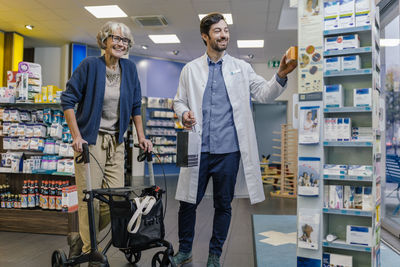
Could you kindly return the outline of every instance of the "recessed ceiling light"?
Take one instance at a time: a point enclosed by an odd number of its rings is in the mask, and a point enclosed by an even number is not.
[[[127,17],[127,14],[117,5],[105,5],[103,6],[85,6],[85,9],[88,11],[97,18],[112,18]]]
[[[391,47],[398,46],[400,43],[400,39],[380,39],[380,46],[385,47]]]
[[[224,17],[228,25],[232,25],[233,23],[232,14],[230,13],[221,14],[224,16]],[[200,14],[198,15],[200,20],[201,20],[206,16],[209,14]]]
[[[174,34],[167,34],[163,35],[149,35],[149,37],[153,42],[157,44],[160,43],[180,43],[180,41],[176,35]]]
[[[142,45],[141,48],[145,50],[149,49],[148,48],[148,46],[146,45]]]
[[[30,29],[28,30],[33,30],[34,26],[32,25],[25,25],[25,28]]]
[[[180,51],[178,50],[174,50],[171,52],[175,55],[178,55]]]
[[[237,40],[237,44],[238,48],[263,48],[264,46],[264,40]]]

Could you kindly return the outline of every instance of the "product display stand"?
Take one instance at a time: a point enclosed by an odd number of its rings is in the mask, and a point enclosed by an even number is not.
[[[282,167],[280,170],[276,169],[270,169],[261,163],[264,168],[262,178],[263,182],[281,188],[275,192],[271,192],[271,196],[278,197],[295,198],[297,194],[297,129],[291,129],[290,125],[284,124],[281,127],[281,132],[273,132],[273,134],[280,135],[280,139],[273,139],[273,141],[280,143],[280,146],[273,146],[274,149],[280,152],[272,155],[273,158],[280,158],[280,161],[271,161],[272,164],[278,164]]]
[[[306,120],[307,112],[301,113],[302,109],[314,108],[320,114],[319,119],[313,122],[320,125],[318,142],[306,144],[302,130],[309,126],[306,122],[299,124],[299,147],[298,234],[297,246],[298,266],[327,266],[380,267],[381,185],[385,178],[385,113],[384,99],[381,95],[380,81],[379,10],[375,6],[375,1],[370,0],[369,25],[325,30],[306,28],[299,31],[299,40],[305,40],[302,35],[318,34],[325,39],[323,59],[328,60],[339,56],[344,61],[344,57],[356,55],[360,62],[360,66],[353,69],[347,69],[342,61],[340,70],[327,69],[327,63],[323,70],[323,101],[305,101],[307,93],[300,97],[299,114]],[[359,47],[326,51],[326,37],[341,37],[355,35],[359,40]],[[343,103],[336,106],[329,106],[328,86],[341,85]],[[299,85],[304,79],[304,54],[299,50],[300,67],[299,76]],[[299,1],[299,17],[305,6],[305,1]],[[319,174],[310,179],[310,174],[305,170],[312,170]],[[361,89],[366,94],[358,97],[355,89]],[[307,45],[299,43],[299,49]],[[310,116],[314,121],[315,117],[313,112]],[[366,99],[368,104],[360,103]],[[325,21],[320,20],[322,26]],[[325,11],[321,7],[320,12]]]

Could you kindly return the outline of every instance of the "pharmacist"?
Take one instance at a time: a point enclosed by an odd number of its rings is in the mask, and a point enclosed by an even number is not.
[[[89,57],[83,60],[67,83],[67,87],[61,98],[61,102],[67,122],[73,138],[72,145],[75,151],[75,157],[82,153],[82,143],[88,143],[90,152],[96,160],[91,159],[90,163],[91,183],[93,188],[124,187],[124,135],[132,115],[139,141],[140,147],[145,150],[152,151],[152,145],[150,141],[145,139],[140,112],[141,106],[141,89],[135,65],[132,61],[123,58],[129,51],[133,43],[133,37],[128,27],[121,23],[107,22],[98,33],[97,40],[99,47],[105,51],[104,57]],[[79,235],[70,235],[68,240],[72,251],[72,256],[79,254],[90,250],[90,241],[87,206],[83,199],[82,191],[86,188],[85,171],[83,164],[75,164],[75,177],[78,190]],[[95,212],[96,232],[106,227],[110,221],[108,206],[95,200],[94,208]],[[78,104],[76,114],[74,112],[74,106]],[[101,168],[95,161],[99,161]]]
[[[179,265],[191,261],[192,257],[191,253],[193,241],[196,217],[196,209],[203,197],[210,177],[213,176],[214,206],[215,210],[212,237],[210,243],[208,261],[207,266],[219,266],[219,259],[229,228],[231,217],[231,204],[234,194],[239,196],[250,195],[250,200],[252,204],[260,202],[265,199],[261,177],[258,152],[250,102],[251,96],[255,101],[266,102],[271,102],[281,93],[286,85],[287,75],[297,67],[297,61],[290,61],[286,64],[286,55],[282,57],[278,72],[269,82],[257,75],[249,64],[243,61],[232,57],[225,52],[228,45],[230,36],[226,21],[220,13],[214,13],[208,15],[201,20],[200,29],[202,38],[207,48],[206,52],[203,56],[188,63],[182,70],[178,88],[174,101],[174,110],[186,128],[193,128],[200,136],[201,141],[198,146],[198,151],[200,162],[198,167],[181,168],[175,199],[180,200],[179,217],[179,251],[174,257],[175,264]],[[238,186],[235,191],[236,177]]]

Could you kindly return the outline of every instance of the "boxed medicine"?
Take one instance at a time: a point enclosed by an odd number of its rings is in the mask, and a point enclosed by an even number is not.
[[[346,209],[355,209],[355,204],[354,200],[355,194],[355,187],[353,186],[346,186],[348,185],[344,186],[344,194],[343,207]]]
[[[337,122],[337,118],[325,118],[324,123],[324,140],[327,141],[337,141],[337,133],[336,128]]]
[[[362,176],[364,177],[373,175],[373,166],[365,165],[349,165],[348,168],[348,175],[353,176]]]
[[[347,171],[347,165],[343,165],[329,164],[324,164],[323,169],[323,174],[326,175],[346,175]]]
[[[341,0],[340,2],[339,13],[340,11],[339,20],[339,28],[345,28],[354,27],[355,25],[355,4],[354,0]]]
[[[357,48],[361,47],[360,46],[360,42],[359,35],[357,34],[348,34],[350,35],[346,35],[342,36],[342,49]]]
[[[324,28],[325,30],[329,30],[338,29],[339,25],[339,19],[340,9],[339,11],[340,5],[340,0],[325,0],[324,3]]]
[[[361,64],[359,55],[349,55],[351,56],[347,56],[341,57],[341,69],[342,71],[349,70],[358,70],[361,68]]]
[[[371,227],[347,225],[346,238],[346,243],[351,245],[372,246],[372,236],[373,236]]]
[[[371,25],[371,1],[369,0],[355,0],[355,19],[356,27],[368,25]]]
[[[324,208],[329,208],[329,185],[324,185]]]
[[[372,89],[370,88],[356,88],[355,90],[354,88],[353,99],[353,105],[354,107],[361,106],[372,106]]]
[[[358,187],[355,188],[354,203],[355,208],[358,209],[362,209],[363,193],[363,187],[358,186]]]
[[[323,262],[322,267],[353,267],[353,260],[352,256],[344,255],[329,253],[323,253]]]
[[[337,141],[350,141],[351,139],[351,119],[349,118],[338,118],[337,123]]]
[[[335,185],[330,185],[329,188],[329,208],[338,209],[342,209],[343,207],[343,186]]]
[[[338,84],[334,85],[326,85],[324,88],[324,92],[323,96],[324,100],[324,107],[343,107],[343,103],[344,101],[342,85]]]
[[[342,48],[342,40],[343,42],[342,36],[334,36],[330,37],[326,37],[325,40],[325,51],[337,50],[341,50]]]
[[[372,187],[363,187],[362,204],[362,210],[368,211],[372,211],[373,209],[373,202]]]
[[[341,71],[341,62],[340,57],[331,57],[329,58],[324,58],[324,67],[325,71]]]

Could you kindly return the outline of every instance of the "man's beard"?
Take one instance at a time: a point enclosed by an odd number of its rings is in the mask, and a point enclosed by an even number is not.
[[[227,49],[228,43],[228,41],[226,47],[222,48],[221,49],[218,45],[218,41],[226,40],[228,39],[221,39],[219,40],[214,41],[216,42],[211,42],[211,46],[215,51],[220,52],[225,51]]]

